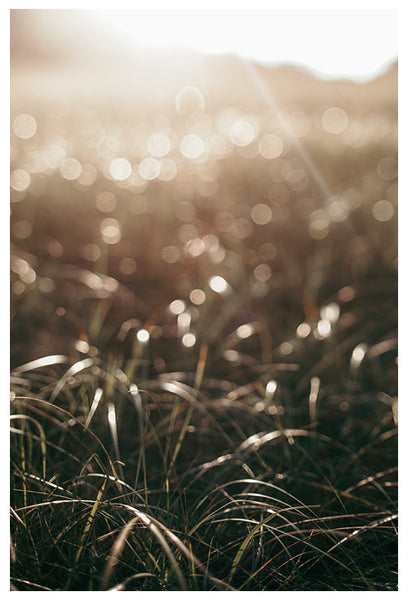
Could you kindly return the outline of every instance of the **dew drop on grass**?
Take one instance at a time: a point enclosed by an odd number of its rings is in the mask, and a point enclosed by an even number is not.
[[[367,345],[363,343],[361,343],[356,346],[353,350],[350,362],[351,367],[356,368],[360,365],[364,358],[368,349]]]
[[[340,313],[340,308],[338,304],[334,302],[332,302],[321,308],[320,313],[321,319],[326,320],[330,323],[334,323],[339,319]]]
[[[86,354],[89,352],[89,344],[84,340],[77,340],[75,344],[75,349],[79,352]]]
[[[236,331],[236,335],[241,339],[245,339],[251,336],[255,331],[254,325],[250,323],[246,323],[238,327]]]
[[[175,315],[180,315],[185,310],[186,306],[184,301],[179,299],[176,299],[170,303],[169,308],[170,312],[171,312]]]
[[[355,291],[353,287],[351,286],[346,286],[342,288],[341,288],[337,294],[337,296],[340,302],[348,302],[354,299],[355,297]]]
[[[206,295],[204,291],[200,289],[196,289],[192,290],[189,297],[191,302],[196,305],[200,305],[204,303],[206,299]]]
[[[182,343],[185,347],[189,348],[194,346],[196,342],[196,337],[194,333],[190,332],[187,333],[182,336]]]
[[[137,333],[137,337],[138,341],[142,343],[146,343],[149,341],[150,337],[150,336],[149,332],[145,329],[140,329]]]
[[[51,278],[47,277],[41,277],[38,282],[38,287],[41,292],[46,293],[50,293],[55,289],[55,285],[53,280]]]
[[[298,325],[296,332],[297,336],[301,338],[305,338],[310,334],[311,330],[311,328],[309,324],[305,322],[302,323]]]
[[[293,349],[293,344],[290,342],[283,342],[279,347],[279,351],[281,355],[286,356],[292,353]]]
[[[316,338],[320,339],[328,337],[331,333],[332,326],[330,321],[326,319],[320,319],[317,325]]]
[[[214,291],[221,294],[226,292],[228,290],[229,286],[228,282],[221,276],[216,275],[216,276],[211,277],[209,281],[210,288]]]
[[[269,380],[267,383],[265,391],[266,395],[267,398],[270,399],[273,397],[277,389],[277,382],[274,380]]]

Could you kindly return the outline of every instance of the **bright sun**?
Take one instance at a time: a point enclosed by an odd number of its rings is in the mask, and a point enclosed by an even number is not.
[[[374,75],[397,57],[397,10],[320,10],[315,9],[297,10],[203,10],[199,9],[187,10],[181,9],[157,10],[98,10],[94,12],[104,27],[134,46],[167,47],[189,48],[208,53],[222,53],[231,52],[266,62],[286,62],[305,65],[325,77],[345,76],[363,79]]]

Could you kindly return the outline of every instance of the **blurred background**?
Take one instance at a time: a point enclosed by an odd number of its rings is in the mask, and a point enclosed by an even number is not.
[[[397,248],[397,72],[395,11],[161,10],[110,11],[21,9],[11,11],[11,232],[12,366],[49,354],[132,353],[129,330],[144,331],[151,344],[150,366],[155,373],[177,366],[187,369],[197,361],[196,350],[203,340],[215,346],[232,337],[265,362],[275,356],[285,360],[307,337],[315,343],[330,338],[338,320],[348,333],[358,325],[369,345],[395,335]],[[351,303],[352,311],[343,311],[343,303]],[[255,332],[266,331],[259,343]]]

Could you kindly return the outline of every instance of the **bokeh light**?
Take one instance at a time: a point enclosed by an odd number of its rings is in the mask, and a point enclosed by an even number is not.
[[[377,165],[377,172],[380,178],[385,181],[391,181],[396,178],[397,174],[397,162],[395,158],[390,156],[386,156],[379,161]]]
[[[189,297],[191,302],[196,305],[200,305],[204,303],[206,299],[206,295],[204,291],[198,288],[191,291]]]
[[[121,227],[119,222],[116,219],[109,218],[102,220],[100,227],[101,232],[103,241],[107,244],[110,245],[116,244],[120,241],[121,237]]]
[[[98,210],[104,213],[109,213],[113,211],[117,205],[117,201],[115,195],[111,192],[105,191],[97,194],[95,201],[96,206]]]
[[[194,346],[196,342],[196,337],[194,333],[190,332],[187,333],[182,336],[182,343],[185,347],[190,348]]]
[[[10,178],[10,184],[12,189],[18,192],[26,191],[29,187],[31,182],[31,178],[29,174],[26,170],[20,169],[16,169],[12,171]]]
[[[17,137],[21,139],[28,139],[32,137],[36,134],[37,128],[37,123],[35,119],[32,115],[28,114],[19,114],[13,121],[13,130]]]
[[[181,251],[180,250],[177,246],[173,245],[168,245],[163,248],[161,254],[162,257],[165,262],[171,264],[177,263],[180,259],[181,255]]]
[[[267,134],[260,139],[258,144],[259,152],[263,157],[270,160],[278,158],[282,153],[283,149],[283,145],[282,141],[280,137],[274,134]]]
[[[175,299],[177,300],[172,301],[169,306],[169,310],[175,315],[180,315],[185,310],[186,306],[184,301],[180,299]]]
[[[373,205],[372,212],[374,217],[377,221],[381,222],[385,222],[391,220],[394,214],[394,209],[392,203],[386,200],[380,200]]]
[[[336,106],[332,106],[325,111],[322,117],[322,125],[324,129],[328,132],[332,134],[339,134],[345,131],[348,125],[349,120],[347,114],[344,109]]]
[[[272,211],[271,207],[263,203],[257,203],[251,210],[251,218],[255,224],[260,225],[264,225],[270,222],[272,218]]]
[[[160,172],[158,176],[161,181],[171,181],[176,177],[178,170],[176,162],[170,158],[165,158],[161,161]]]
[[[233,122],[229,129],[228,134],[231,141],[234,145],[243,147],[246,146],[252,142],[256,136],[256,130],[254,126],[250,121],[246,119],[241,118]]]
[[[368,348],[367,344],[363,343],[361,343],[354,347],[351,358],[350,363],[351,367],[356,368],[359,366],[365,357],[367,352]]]
[[[204,143],[201,137],[195,134],[187,134],[181,139],[180,144],[180,151],[186,158],[191,159],[197,159],[203,154],[204,150]]]
[[[228,282],[221,276],[217,275],[212,277],[211,277],[209,281],[209,284],[212,290],[216,292],[222,294],[229,290],[229,286]]]
[[[143,344],[147,343],[148,342],[150,338],[150,334],[149,333],[146,329],[142,328],[137,332],[136,336],[139,342],[140,342]]]
[[[306,338],[311,332],[311,328],[309,324],[304,322],[304,323],[299,324],[299,325],[296,330],[296,333],[299,338]]]
[[[238,327],[236,331],[236,335],[241,339],[245,339],[249,337],[254,334],[255,330],[253,325],[249,323],[242,325]]]
[[[192,86],[186,86],[178,91],[175,101],[176,111],[181,115],[190,113],[196,111],[204,111],[205,107],[205,100],[203,95],[199,88]]]
[[[81,175],[82,169],[81,163],[77,159],[73,158],[68,158],[63,160],[60,166],[60,172],[63,178],[69,181],[72,181],[76,179]]]
[[[132,168],[128,160],[125,158],[119,157],[121,158],[116,158],[112,160],[109,166],[109,171],[111,175],[115,180],[122,181],[126,180],[130,175],[132,171]]]
[[[171,148],[171,142],[169,138],[166,134],[162,133],[155,133],[148,139],[147,144],[147,149],[149,153],[153,156],[157,158],[161,158],[165,156],[170,152]]]
[[[148,181],[156,179],[159,176],[161,168],[161,164],[156,158],[150,157],[143,158],[138,167],[138,171],[142,178]]]
[[[83,251],[83,255],[85,259],[90,261],[93,262],[97,261],[100,257],[101,255],[101,251],[99,247],[97,245],[93,244],[88,244],[84,247]]]

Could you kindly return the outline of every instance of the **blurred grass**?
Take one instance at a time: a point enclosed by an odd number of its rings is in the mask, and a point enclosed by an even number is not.
[[[324,111],[340,103],[320,81],[321,97],[311,83],[310,102],[280,109],[309,126],[298,138],[333,194],[325,198],[270,106],[252,109],[259,131],[247,146],[232,145],[225,156],[208,155],[203,161],[183,157],[175,141],[170,155],[178,170],[171,181],[139,181],[129,186],[108,174],[113,157],[128,156],[134,173],[147,152],[143,144],[158,129],[178,141],[188,132],[205,128],[214,133],[223,107],[209,105],[206,113],[179,115],[171,102],[165,115],[153,107],[112,109],[29,100],[21,92],[14,100],[12,120],[22,112],[36,116],[37,133],[26,140],[12,132],[12,169],[28,172],[31,184],[23,191],[12,189],[11,260],[11,384],[11,574],[13,590],[302,590],[384,591],[397,589],[397,358],[396,99],[385,83],[374,107],[367,83],[367,105],[346,105],[347,127],[337,135],[322,127]],[[53,143],[91,172],[88,182],[66,179],[60,166],[40,162]],[[269,132],[281,138],[284,150],[279,158],[267,159],[259,153],[259,140]],[[106,243],[103,220],[114,219],[113,232],[121,231],[117,243]],[[101,210],[100,193],[109,192],[115,199],[113,208]],[[211,283],[213,276],[223,277],[225,288],[216,292]],[[248,119],[249,107],[235,102],[234,111]],[[99,145],[90,145],[90,129],[104,138]]]

